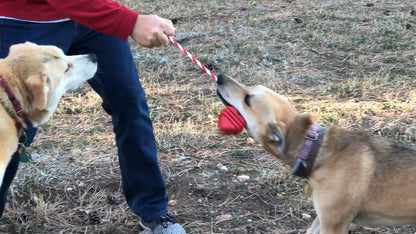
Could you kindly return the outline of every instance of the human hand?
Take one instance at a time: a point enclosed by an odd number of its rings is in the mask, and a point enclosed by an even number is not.
[[[147,48],[155,47],[159,47],[163,45],[167,45],[169,42],[168,36],[172,36],[176,33],[176,29],[171,21],[160,17],[155,15],[139,15],[137,19],[133,29],[131,35],[135,42],[144,47],[149,47]]]

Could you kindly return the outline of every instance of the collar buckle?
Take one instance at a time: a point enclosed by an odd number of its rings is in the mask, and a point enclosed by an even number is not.
[[[305,138],[309,140],[314,141],[318,140],[319,136],[319,133],[313,129],[314,130],[309,130]]]
[[[298,176],[304,178],[309,174],[310,168],[308,165],[308,161],[302,158],[297,158],[297,160],[295,164],[292,169],[292,174],[296,176]]]

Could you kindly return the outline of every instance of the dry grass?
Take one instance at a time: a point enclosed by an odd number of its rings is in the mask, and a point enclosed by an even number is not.
[[[416,71],[415,56],[416,15],[413,1],[354,1],[350,0],[324,1],[221,1],[135,1],[125,0],[121,2],[144,14],[155,13],[173,20],[178,30],[176,40],[215,73],[224,72],[247,84],[263,84],[286,96],[301,111],[308,111],[317,115],[317,121],[325,125],[338,124],[344,127],[363,130],[400,140],[407,144],[414,144],[416,105]],[[171,204],[170,209],[190,233],[303,233],[311,222],[314,212],[310,201],[303,191],[304,181],[291,176],[290,169],[282,165],[267,154],[244,133],[236,137],[222,136],[216,133],[217,115],[223,107],[216,95],[214,82],[174,46],[161,49],[145,49],[132,45],[143,85],[146,89],[160,154],[160,164],[167,183]],[[100,99],[87,86],[66,96],[52,120],[42,126],[33,145],[33,162],[22,165],[10,191],[8,207],[1,220],[13,233],[133,233],[138,231],[138,219],[126,206],[122,192],[116,150],[110,117],[100,108]],[[356,233],[414,233],[416,229],[412,226],[376,229],[353,227]],[[240,182],[238,175],[248,175],[251,179]]]

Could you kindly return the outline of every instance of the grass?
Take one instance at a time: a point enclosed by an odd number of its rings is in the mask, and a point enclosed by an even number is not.
[[[337,124],[347,128],[366,131],[414,145],[416,130],[416,71],[415,54],[416,18],[413,1],[354,1],[350,0],[328,1],[252,1],[222,0],[214,1],[133,1],[120,1],[143,14],[154,13],[173,20],[178,30],[176,40],[216,74],[224,72],[249,85],[262,84],[286,96],[298,110],[313,113],[317,121],[327,126]],[[190,233],[303,233],[311,223],[315,215],[310,199],[304,193],[305,181],[292,176],[289,169],[263,151],[246,133],[236,136],[221,136],[216,131],[217,117],[223,106],[215,93],[215,85],[211,78],[172,45],[161,49],[146,49],[132,44],[132,50],[147,97],[158,146],[160,165],[166,181],[171,204],[169,208]],[[111,118],[101,109],[101,99],[86,86],[75,92],[66,95],[52,119],[41,127],[33,145],[33,162],[22,165],[10,190],[8,206],[2,220],[10,233],[133,233],[140,230],[137,224],[140,219],[128,209],[123,196]],[[352,226],[354,233],[414,233],[416,229],[412,226],[371,228]],[[237,179],[242,174],[250,178],[242,182]],[[230,220],[220,221],[222,215],[230,215]]]

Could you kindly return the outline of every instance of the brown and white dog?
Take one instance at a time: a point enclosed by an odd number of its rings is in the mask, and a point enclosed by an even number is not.
[[[58,48],[54,46],[40,46],[29,42],[18,44],[11,46],[9,55],[5,58],[0,60],[0,185],[1,185],[6,168],[13,154],[18,148],[19,139],[24,133],[24,129],[30,124],[36,126],[45,122],[51,117],[57,107],[58,103],[62,96],[67,90],[74,89],[87,80],[93,77],[97,69],[97,60],[96,56],[91,54],[85,55],[67,56]]]
[[[219,75],[217,83],[217,93],[226,105],[234,106],[246,120],[247,124],[246,129],[252,137],[262,145],[264,149],[286,164],[293,168],[293,173],[308,179],[313,188],[312,198],[317,217],[306,233],[338,234],[347,233],[351,222],[365,226],[416,224],[416,149],[389,141],[389,139],[370,135],[341,128],[336,126],[325,128],[314,122],[309,114],[297,112],[284,97],[263,86],[248,87],[225,75]]]

